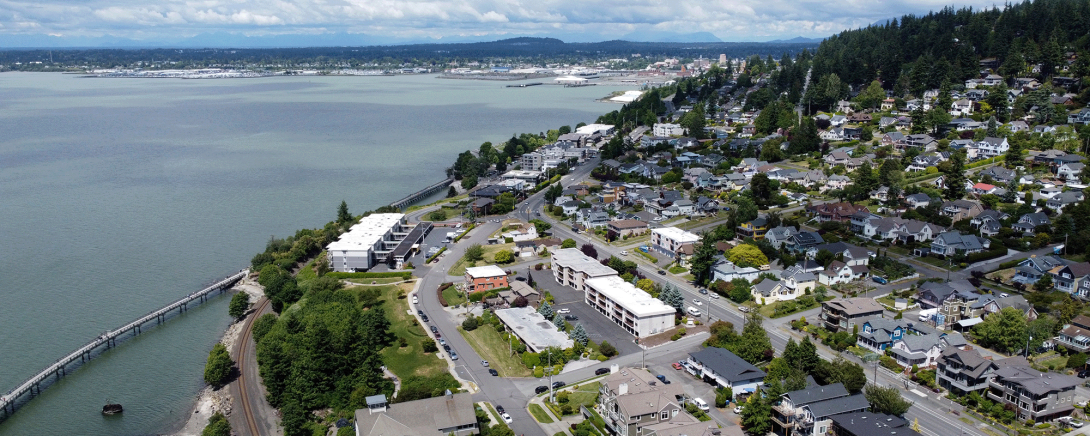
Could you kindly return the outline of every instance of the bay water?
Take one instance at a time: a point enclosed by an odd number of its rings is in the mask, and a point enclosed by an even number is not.
[[[208,80],[146,79],[105,79],[42,73],[0,73],[0,316],[0,393],[5,393],[31,375],[106,330],[113,329],[247,265],[272,236],[284,237],[301,228],[316,228],[333,219],[341,199],[356,213],[376,208],[440,180],[458,153],[487,141],[498,143],[519,132],[537,132],[587,121],[618,107],[594,101],[617,89],[610,86],[505,88],[510,82],[439,79],[430,75],[379,77],[290,77]],[[62,379],[0,424],[0,435],[136,435],[170,432],[184,422],[201,387],[206,354],[228,326],[227,297],[218,297],[111,350]],[[106,417],[99,413],[106,401],[124,404],[123,415]]]

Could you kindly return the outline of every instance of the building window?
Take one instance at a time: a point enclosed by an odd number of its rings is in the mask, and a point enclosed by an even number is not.
[[[669,418],[669,414],[667,411],[663,411],[661,414],[661,419],[664,420],[665,420]]]

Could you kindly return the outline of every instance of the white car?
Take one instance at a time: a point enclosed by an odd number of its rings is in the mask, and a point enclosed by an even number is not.
[[[1067,424],[1074,428],[1079,428],[1083,427],[1084,423],[1083,422],[1078,420],[1073,419],[1068,422],[1069,423]]]
[[[514,421],[513,420],[510,415],[506,413],[502,413],[501,416],[501,417],[504,421],[506,424],[510,424]]]
[[[626,251],[621,251],[620,255],[621,254],[623,256],[627,256],[628,254],[628,252]]]
[[[718,299],[720,298],[718,294],[716,293],[711,293],[710,296],[713,299]]]
[[[557,313],[562,314],[566,314],[570,313],[570,309],[564,308],[556,311]]]
[[[735,414],[739,414],[742,412],[743,408],[743,406],[739,405],[740,406],[736,406],[733,410]]]
[[[704,304],[699,300],[697,299],[693,299],[693,304],[698,305],[696,306],[701,306]]]

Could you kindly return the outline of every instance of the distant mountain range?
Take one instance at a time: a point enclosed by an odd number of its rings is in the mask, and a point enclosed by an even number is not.
[[[72,48],[288,48],[313,47],[348,47],[489,42],[501,39],[523,37],[519,35],[492,35],[434,38],[404,38],[356,33],[290,34],[259,36],[248,36],[241,34],[219,32],[202,34],[185,38],[137,40],[113,36],[91,37],[74,37],[43,35],[20,35],[6,34],[0,35],[0,49],[42,48],[47,49]],[[662,32],[635,32],[613,39],[634,42],[697,43],[724,42],[710,32],[681,33]],[[552,37],[571,43],[582,43],[601,42],[608,39],[599,34],[568,34],[561,35],[537,35],[533,37]],[[788,40],[775,40],[768,43],[820,43],[824,38],[809,38],[798,37]]]

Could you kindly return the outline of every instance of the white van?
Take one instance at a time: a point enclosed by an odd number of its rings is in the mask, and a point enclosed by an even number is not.
[[[697,407],[699,409],[706,412],[710,410],[710,408],[706,402],[700,398],[695,398],[694,397],[693,402]]]
[[[700,317],[701,315],[701,311],[695,307],[689,306],[687,310],[687,313],[692,316],[696,317]]]

